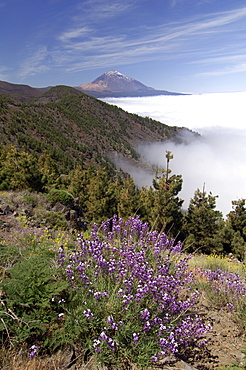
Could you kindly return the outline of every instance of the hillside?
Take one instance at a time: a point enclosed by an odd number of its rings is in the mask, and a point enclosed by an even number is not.
[[[49,87],[41,88],[34,88],[27,85],[15,84],[9,83],[4,81],[0,81],[0,94],[9,97],[22,101],[24,101],[28,102],[33,100],[37,97],[41,95],[46,91],[50,88]]]
[[[78,164],[84,162],[90,164],[103,163],[108,162],[109,155],[117,152],[132,160],[138,161],[138,155],[134,148],[140,142],[164,141],[170,138],[176,138],[181,128],[168,126],[148,118],[144,118],[128,113],[117,107],[98,100],[73,88],[65,86],[57,86],[51,88],[38,97],[35,88],[33,96],[30,89],[19,90],[19,95],[15,95],[15,99],[12,99],[14,95],[9,93],[11,98],[0,95],[0,136],[2,145],[13,145],[19,149],[38,154],[47,151],[57,162],[63,171],[73,167],[74,163]],[[28,95],[31,101],[23,103],[23,97]]]

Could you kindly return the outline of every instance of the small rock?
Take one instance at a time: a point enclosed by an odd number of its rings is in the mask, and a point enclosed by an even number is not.
[[[196,370],[198,369],[194,367],[181,360],[175,364],[176,368],[176,369],[181,370]]]
[[[9,205],[3,204],[5,205],[2,205],[0,209],[0,213],[4,215],[8,215],[12,213],[11,209],[10,209]]]

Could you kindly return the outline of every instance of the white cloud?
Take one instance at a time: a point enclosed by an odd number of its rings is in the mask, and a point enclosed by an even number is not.
[[[246,71],[243,59],[233,64],[225,57],[231,57],[240,50],[244,50],[246,42],[243,36],[246,26],[243,22],[246,17],[246,7],[224,12],[220,12],[209,14],[201,14],[188,18],[169,23],[158,24],[151,26],[143,24],[133,23],[130,30],[128,21],[125,26],[118,27],[117,17],[128,16],[132,10],[137,11],[137,6],[141,6],[141,0],[104,1],[98,0],[87,0],[79,3],[76,7],[72,6],[66,20],[64,30],[55,36],[55,40],[47,40],[47,46],[42,47],[27,58],[22,65],[20,74],[22,78],[49,70],[52,61],[53,68],[62,68],[67,72],[77,72],[90,69],[103,68],[110,68],[114,65],[126,65],[150,61],[178,60],[188,64],[189,58],[209,61],[211,59],[209,70],[195,76],[227,74]],[[216,35],[224,35],[221,44],[225,65],[222,69],[219,64],[222,60],[216,60],[216,49],[212,49],[213,40]],[[233,34],[237,34],[237,52],[235,48]],[[231,36],[231,42],[227,43],[226,34]],[[172,0],[172,4],[178,6],[179,0]],[[237,33],[241,26],[241,34]],[[212,65],[212,58],[216,64]]]
[[[86,23],[88,22],[93,23],[97,23],[101,21],[101,20],[113,18],[126,12],[134,7],[137,0],[116,0],[113,2],[110,0],[87,0],[82,2],[78,7],[76,16],[74,18],[75,21],[81,23],[81,22]]]
[[[31,56],[26,59],[23,63],[20,69],[19,75],[21,78],[25,78],[25,77],[49,70],[50,68],[47,63],[48,52],[46,46],[40,46],[38,49],[33,52]]]
[[[192,135],[185,138],[187,144],[176,144],[172,142],[156,143],[138,146],[138,150],[146,160],[161,167],[165,167],[165,155],[167,149],[173,152],[175,158],[169,163],[173,173],[182,175],[184,181],[181,196],[185,200],[184,207],[188,207],[189,202],[197,188],[202,189],[205,182],[205,190],[219,196],[217,200],[217,208],[222,211],[225,216],[232,209],[230,201],[246,197],[246,145],[246,112],[245,103],[246,93],[213,94],[178,96],[163,96],[143,98],[113,98],[105,100],[128,111],[158,119],[170,125],[184,126],[197,131],[203,135],[195,139]],[[141,185],[146,185],[141,181],[138,171],[136,181]],[[136,172],[130,167],[128,172],[134,177]],[[150,186],[152,181],[151,176],[145,174]]]
[[[222,69],[214,71],[209,71],[197,74],[197,76],[218,76],[231,74],[240,73],[246,72],[246,63],[238,63],[240,64],[235,64],[231,66],[226,65],[228,66],[222,68]]]
[[[133,31],[130,39],[125,30],[118,30],[113,35],[113,28],[110,35],[99,34],[96,24],[90,23],[90,33],[87,32],[88,26],[85,21],[83,27],[73,28],[65,32],[60,36],[60,40],[65,41],[70,41],[60,51],[61,54],[67,53],[69,62],[68,71],[76,71],[88,69],[88,63],[90,59],[90,68],[96,68],[100,66],[110,66],[113,64],[128,64],[143,61],[157,60],[171,58],[175,59],[187,55],[191,52],[198,56],[200,52],[208,59],[209,55],[213,55],[214,51],[202,46],[202,37],[211,38],[218,33],[225,35],[227,31],[232,35],[234,31],[237,32],[237,22],[242,19],[246,18],[246,7],[230,11],[211,14],[203,14],[192,19],[188,19],[180,23],[175,23],[159,25],[149,28],[142,26],[141,32],[137,32]],[[125,3],[120,6],[118,4],[106,5],[100,17],[108,16],[109,17],[127,10],[129,3]],[[227,45],[224,53],[226,57],[232,53],[231,46]],[[201,49],[194,51],[193,43],[199,42]],[[99,1],[90,1],[89,4],[95,8]],[[245,41],[241,40],[241,47],[245,46]],[[235,70],[240,71],[240,64]],[[100,13],[99,9],[95,9],[98,15]],[[226,69],[220,73],[228,73]]]
[[[245,106],[246,92],[239,93],[220,93],[196,95],[162,96],[136,98],[107,98],[106,101],[119,106],[125,110],[143,116],[149,116],[169,125],[175,125],[181,127],[187,127],[194,130],[198,130],[201,132],[204,127],[218,127],[218,126],[230,128],[245,129],[246,119],[246,110]]]
[[[8,77],[8,72],[10,71],[9,67],[4,66],[0,66],[0,79],[3,80],[7,79]]]
[[[179,2],[183,0],[170,0],[170,3],[171,7],[175,7],[178,3],[181,3]]]
[[[69,30],[65,32],[57,38],[62,41],[65,42],[71,41],[69,40],[74,39],[82,36],[87,35],[90,30],[88,27],[80,27],[82,28],[77,28]]]
[[[147,146],[140,147],[139,150],[151,163],[157,163],[159,167],[165,167],[165,156],[166,150],[170,150],[174,155],[174,159],[169,163],[173,173],[182,175],[183,179],[183,189],[180,194],[181,198],[185,199],[184,207],[188,207],[190,199],[194,196],[194,192],[198,187],[201,191],[205,183],[205,190],[219,196],[217,200],[217,208],[222,211],[224,215],[228,214],[231,209],[231,201],[242,198],[246,198],[246,180],[245,176],[246,164],[246,151],[245,147],[246,135],[246,131],[241,131],[218,128],[218,129],[213,128],[212,130],[206,132],[202,138],[194,139],[189,145],[181,144],[177,145],[172,142],[151,144]]]

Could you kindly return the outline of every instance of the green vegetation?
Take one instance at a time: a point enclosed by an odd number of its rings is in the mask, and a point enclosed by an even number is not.
[[[224,219],[216,207],[216,195],[197,188],[186,212],[182,207],[183,201],[179,196],[183,182],[182,175],[172,174],[171,167],[172,153],[166,151],[166,169],[157,171],[152,186],[138,189],[130,176],[117,169],[105,154],[116,152],[137,162],[138,156],[134,149],[135,140],[164,140],[178,133],[178,128],[170,128],[148,118],[142,118],[96,100],[72,88],[59,86],[26,103],[0,96],[0,210],[0,271],[1,275],[0,284],[0,340],[2,347],[0,354],[0,365],[10,369],[21,368],[19,364],[9,368],[11,348],[31,348],[31,356],[53,354],[70,346],[80,353],[82,363],[90,361],[99,362],[111,369],[129,369],[132,363],[142,368],[153,364],[168,355],[193,351],[205,330],[204,324],[192,314],[197,311],[198,291],[202,291],[214,308],[232,313],[243,331],[246,326],[246,289],[245,274],[246,212],[245,199],[232,200],[232,210]],[[77,239],[73,236],[82,231],[83,235]]]
[[[25,364],[22,369],[27,368],[28,357],[34,357],[30,366],[36,366],[39,357],[45,361],[48,370],[47,359],[51,355],[67,348],[74,348],[82,364],[94,361],[96,366],[104,364],[109,369],[128,369],[133,364],[142,368],[153,365],[171,353],[184,356],[187,350],[191,354],[209,329],[196,314],[199,301],[198,291],[202,292],[217,310],[232,312],[243,331],[246,325],[246,304],[245,297],[246,287],[245,272],[240,264],[226,259],[218,256],[188,256],[182,252],[182,245],[169,239],[164,235],[151,230],[138,218],[132,217],[124,221],[115,217],[98,226],[94,225],[90,233],[75,239],[69,233],[50,230],[37,229],[35,234],[25,227],[19,230],[16,239],[1,240],[0,246],[1,260],[1,298],[0,327],[2,351],[0,353],[0,364],[2,368],[11,368],[10,363],[16,356],[11,360],[7,355],[19,348],[26,349]],[[30,199],[31,194],[23,194],[21,199]],[[20,362],[13,365],[22,370]],[[17,200],[17,193],[11,198]]]
[[[51,189],[47,195],[47,197],[52,206],[53,205],[57,204],[55,203],[60,203],[64,205],[68,205],[68,206],[72,204],[74,198],[73,197],[71,194],[64,190],[55,189]]]
[[[191,200],[185,219],[184,227],[188,235],[185,243],[189,251],[198,251],[204,253],[218,253],[223,252],[223,248],[222,241],[220,237],[220,233],[224,226],[222,214],[220,211],[216,210],[216,196],[214,196],[210,193],[206,194],[205,190],[201,191],[199,189],[195,191],[194,198]]]
[[[163,230],[170,236],[182,241],[186,251],[209,254],[214,253],[223,255],[231,253],[242,262],[245,258],[246,232],[246,213],[245,200],[243,199],[232,202],[233,209],[224,220],[220,211],[216,210],[216,197],[204,190],[196,190],[185,213],[182,208],[183,201],[179,196],[182,186],[182,175],[172,175],[170,168],[171,153],[167,152],[166,156],[167,162],[167,169],[157,173],[152,186],[139,189],[135,186],[130,176],[119,172],[113,174],[109,168],[89,165],[78,166],[64,174],[60,175],[55,161],[47,154],[43,154],[39,157],[33,154],[17,150],[14,146],[0,146],[0,190],[22,190],[37,191],[46,195],[52,207],[57,203],[70,207],[76,198],[83,211],[83,219],[87,225],[100,222],[116,214],[125,219],[130,216],[137,214],[153,228],[159,231]],[[56,214],[56,210],[48,210],[43,217],[43,221],[53,227],[57,224],[61,228],[66,228],[66,223],[63,214]],[[27,198],[27,203],[32,204],[32,200]]]
[[[0,134],[2,146],[12,145],[20,150],[39,156],[46,153],[54,160],[60,173],[66,174],[77,165],[87,164],[96,166],[101,165],[108,167],[111,171],[115,172],[115,168],[107,156],[111,151],[121,153],[126,157],[137,161],[139,157],[134,148],[134,144],[140,140],[153,141],[165,140],[178,134],[179,129],[175,127],[170,127],[159,122],[127,113],[122,110],[95,99],[75,89],[64,86],[58,86],[50,89],[41,96],[27,103],[0,96]]]

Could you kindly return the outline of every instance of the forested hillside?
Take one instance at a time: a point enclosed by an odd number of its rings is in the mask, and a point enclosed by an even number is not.
[[[27,103],[0,96],[0,131],[1,143],[4,147],[9,144],[13,145],[17,148],[37,155],[46,152],[55,160],[62,172],[67,171],[77,165],[102,163],[108,162],[108,154],[114,152],[122,153],[126,157],[137,160],[138,156],[134,148],[139,141],[162,141],[176,136],[180,129],[176,127],[170,127],[150,119],[127,113],[120,109],[93,98],[75,89],[64,86],[58,86],[50,89],[34,101]]]

